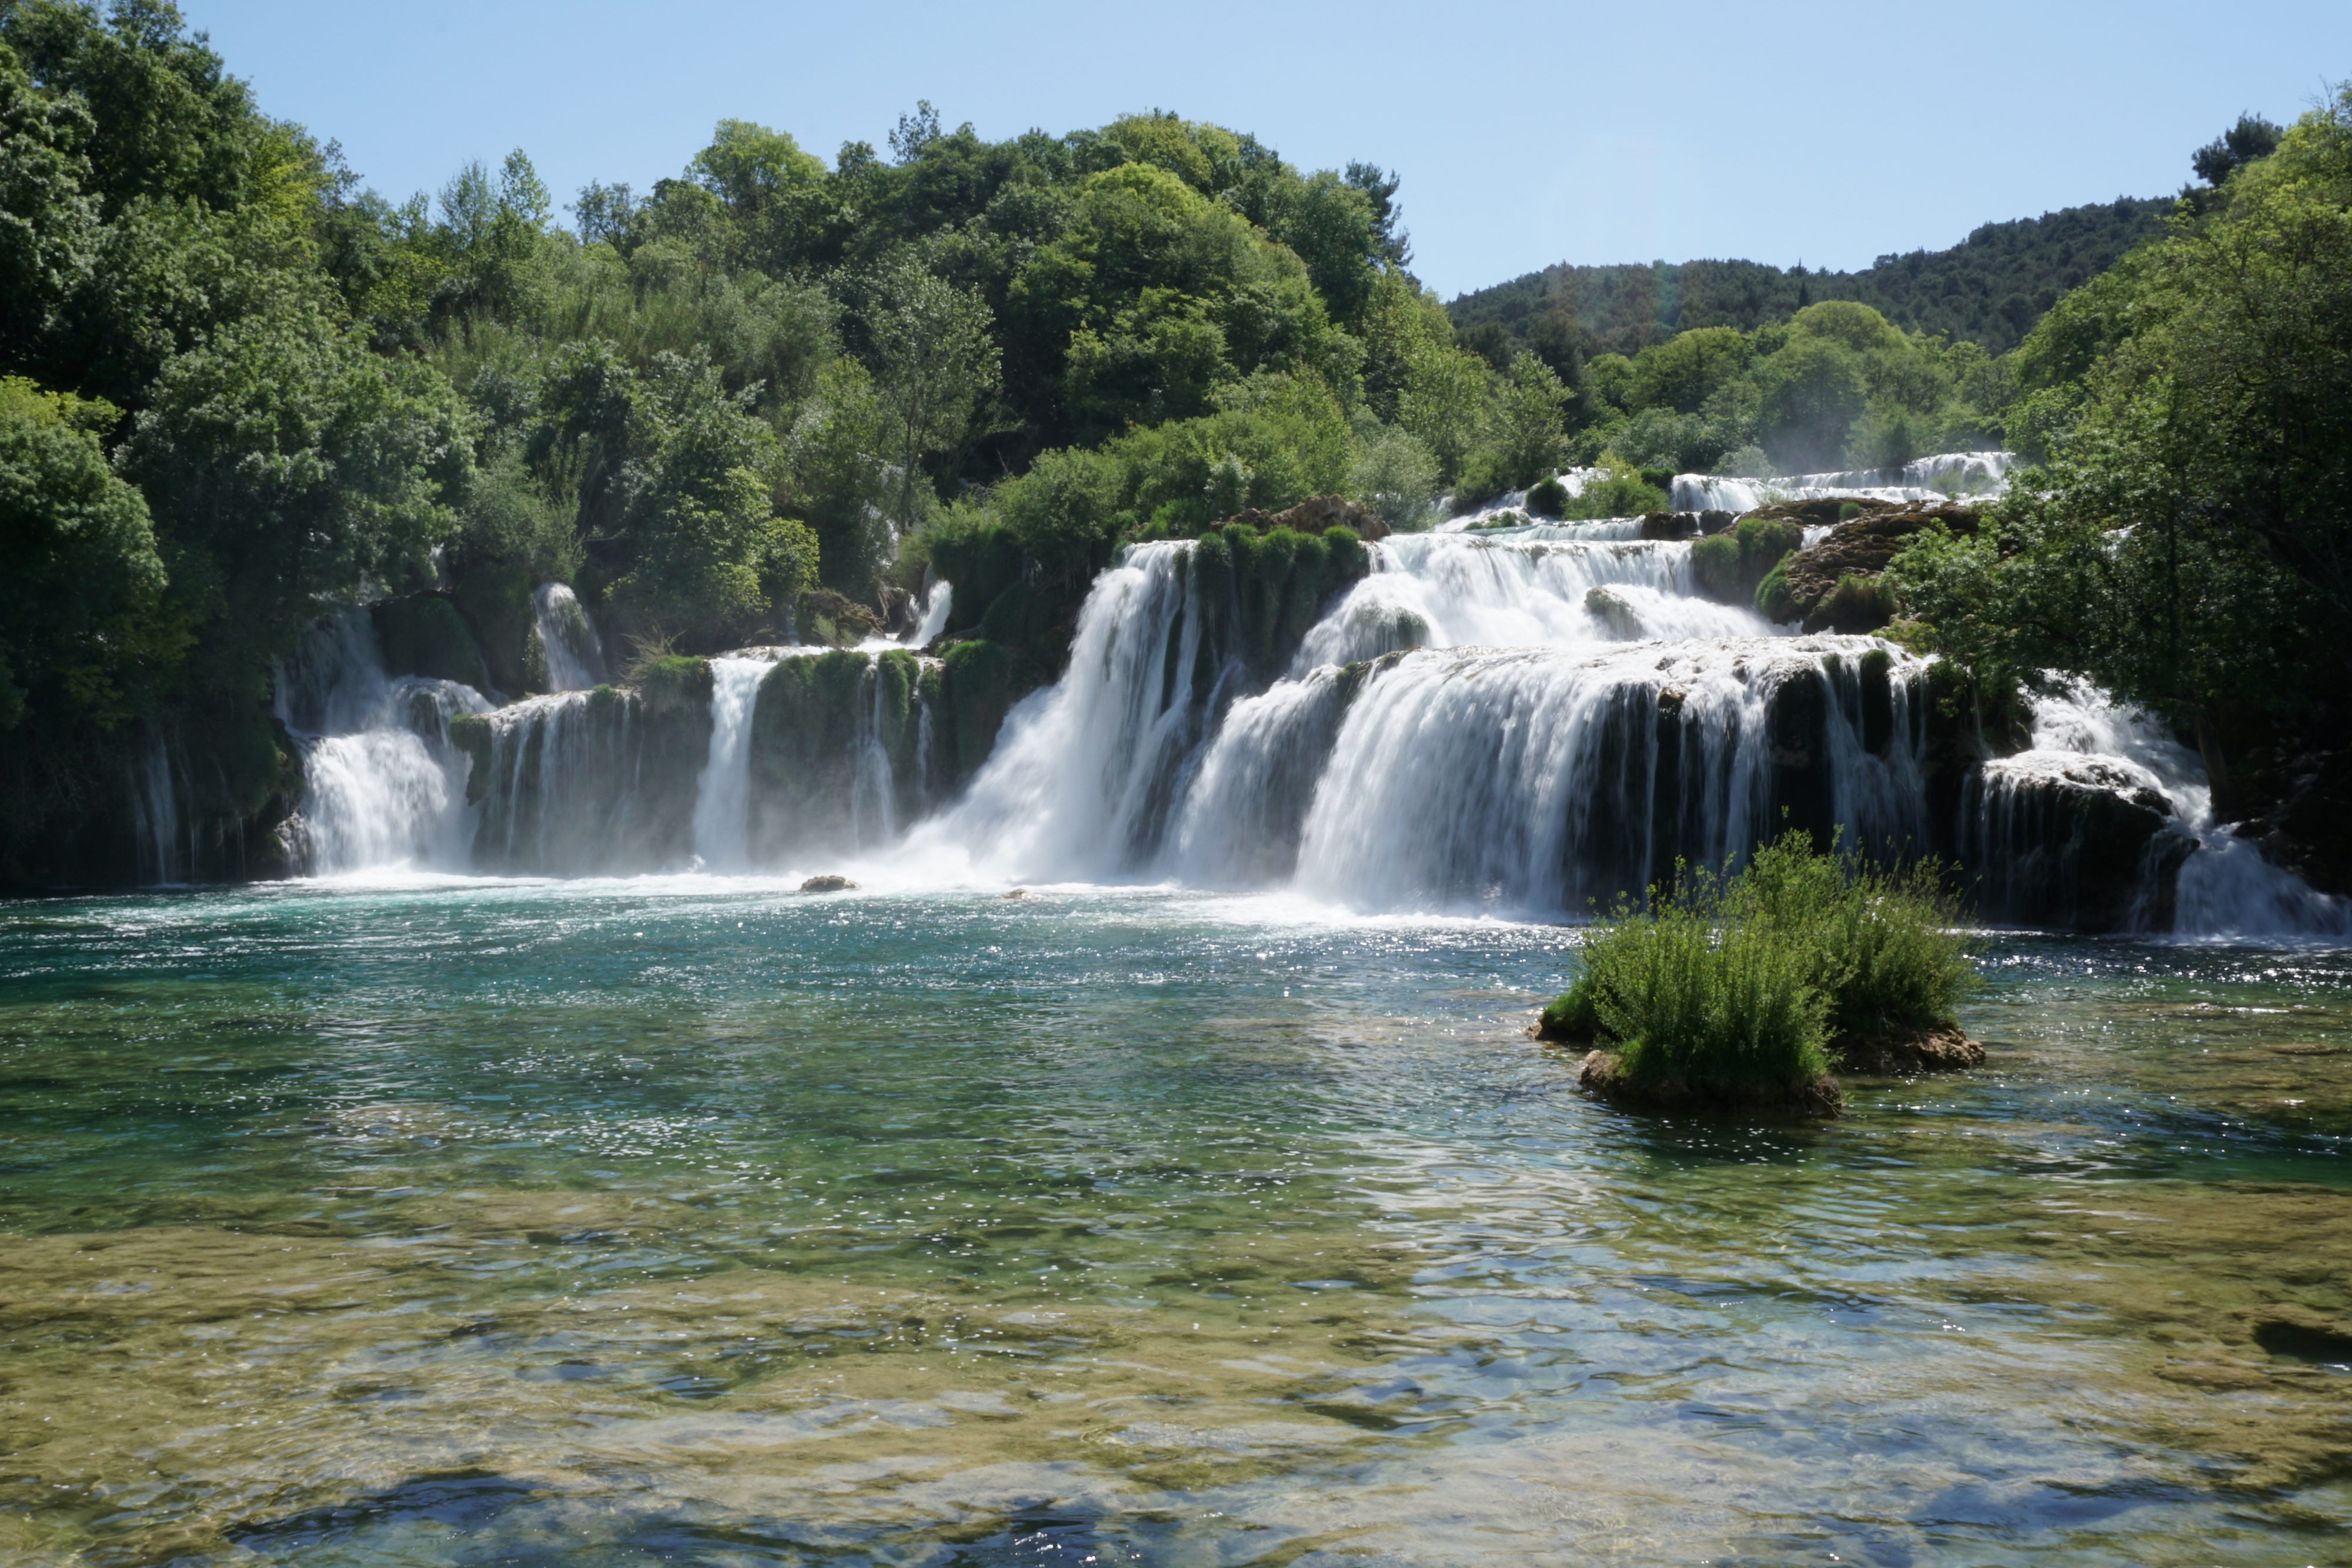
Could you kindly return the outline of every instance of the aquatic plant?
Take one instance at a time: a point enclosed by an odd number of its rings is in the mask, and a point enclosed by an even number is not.
[[[1720,873],[1680,865],[1672,886],[1654,886],[1643,903],[1622,898],[1586,939],[1582,975],[1542,1013],[1538,1031],[1548,1039],[1600,1046],[1613,1058],[1608,1071],[1612,1086],[1638,1092],[1665,1087],[1728,1098],[1814,1082],[1850,1052],[1878,1058],[1887,1045],[1952,1030],[1955,1009],[1977,981],[1958,925],[1962,912],[1933,862],[1885,868],[1839,850],[1819,852],[1804,833],[1791,831],[1757,852],[1744,869]]]

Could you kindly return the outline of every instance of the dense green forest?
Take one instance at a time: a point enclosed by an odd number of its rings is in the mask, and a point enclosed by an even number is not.
[[[1996,354],[2011,350],[2060,295],[2089,280],[2134,246],[2158,233],[2174,200],[2119,197],[2112,203],[2069,208],[2033,218],[1982,225],[1948,250],[1880,255],[1870,268],[1852,273],[1781,267],[1738,259],[1585,267],[1561,264],[1457,298],[1448,311],[1464,340],[1474,346],[1529,345],[1565,329],[1578,335],[1589,352],[1633,353],[1680,331],[1710,326],[1747,330],[1786,318],[1814,301],[1844,300],[1867,304],[1908,330],[1973,341]]]
[[[1014,685],[1052,678],[1088,580],[1119,543],[1339,495],[1398,528],[1581,462],[1609,470],[1570,509],[1617,514],[1664,506],[1662,471],[1794,472],[2022,439],[2048,455],[2067,507],[2087,495],[2063,463],[2081,440],[2140,441],[2146,392],[2156,316],[2129,290],[2175,287],[2169,262],[2247,222],[2248,207],[2333,187],[2255,172],[2320,167],[2340,106],[2277,135],[2251,120],[2196,155],[2202,181],[2160,225],[2134,203],[1982,231],[1960,250],[1874,267],[1872,300],[1837,298],[1829,279],[1644,270],[1606,310],[1538,289],[1539,309],[1461,327],[1409,271],[1396,180],[1371,164],[1302,172],[1249,134],[1151,111],[1088,130],[989,141],[919,104],[886,140],[817,157],[783,131],[735,119],[651,191],[593,183],[560,205],[520,150],[405,201],[377,194],[310,130],[272,118],[166,0],[23,0],[0,7],[0,876],[37,883],[117,838],[138,738],[163,722],[234,819],[253,820],[292,782],[293,748],[269,716],[275,672],[329,607],[398,595],[439,597],[488,643],[528,625],[532,584],[564,580],[633,660],[790,637],[847,640],[902,610],[932,563],[959,586],[951,635],[984,643]],[[2221,502],[2228,581],[2261,585],[2213,626],[2338,607],[2300,476],[2315,459],[2281,457],[2253,512]],[[2141,679],[2105,644],[1969,639],[1970,572],[2021,595],[2032,571],[2000,558],[1914,574],[1918,612],[1957,656],[2094,668],[2179,711],[2215,699],[2212,674]],[[2055,293],[2154,228],[2168,236],[2078,289],[2012,353],[1994,352]],[[2019,561],[2040,562],[2056,524],[2021,525]],[[2280,664],[2300,656],[2277,622],[2259,632]],[[511,658],[491,668],[509,697],[531,677]],[[2296,359],[2271,377],[2281,387],[2326,367]]]

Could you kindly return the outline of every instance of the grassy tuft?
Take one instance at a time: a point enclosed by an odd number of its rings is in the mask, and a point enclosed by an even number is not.
[[[1962,912],[1932,862],[1885,870],[1843,852],[1819,853],[1802,832],[1792,831],[1756,853],[1746,869],[1727,875],[1685,870],[1673,890],[1652,888],[1646,907],[1624,900],[1593,931],[1583,948],[1584,972],[1543,1014],[1540,1030],[1548,1038],[1599,1044],[1616,1051],[1622,1074],[1636,1083],[1696,1079],[1727,1083],[1776,1083],[1818,1077],[1848,1042],[1903,1038],[1952,1023],[1956,1007],[1977,982],[1958,925]]]

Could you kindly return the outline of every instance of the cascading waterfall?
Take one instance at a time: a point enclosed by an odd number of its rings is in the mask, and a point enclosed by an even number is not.
[[[761,684],[772,666],[772,660],[729,656],[710,661],[714,689],[711,706],[711,729],[706,762],[698,779],[692,827],[695,855],[704,870],[747,870],[750,860],[750,747],[753,713]]]
[[[592,622],[569,586],[556,580],[541,584],[533,592],[534,614],[533,634],[550,692],[585,691],[607,680],[607,665],[601,643]]]
[[[130,789],[137,858],[137,874],[142,885],[170,886],[185,882],[192,857],[183,841],[180,792],[169,745],[160,727],[148,724],[131,772]]]
[[[364,616],[338,617],[282,675],[279,713],[304,746],[309,787],[297,826],[310,870],[396,862],[503,872],[778,871],[843,854],[891,856],[906,873],[1036,880],[1168,879],[1200,887],[1286,887],[1357,910],[1435,908],[1573,912],[1672,873],[1676,861],[1721,865],[1786,825],[1903,852],[1947,852],[1977,870],[1987,914],[2048,923],[2216,931],[2352,930],[2352,906],[2317,894],[2215,821],[2198,759],[2153,725],[2079,686],[2037,703],[2031,749],[1990,761],[1932,716],[1929,663],[1874,637],[1802,636],[1697,592],[1690,542],[1642,540],[1639,518],[1471,528],[1476,517],[1371,546],[1368,568],[1309,613],[1260,581],[1246,598],[1234,554],[1180,540],[1135,545],[1092,585],[1062,680],[1017,703],[961,798],[944,801],[970,735],[926,649],[944,633],[954,590],[933,580],[905,641],[743,651],[707,662],[708,685],[598,686],[603,653],[569,590],[541,588],[537,637],[553,693],[495,710],[454,745],[450,717],[486,712],[478,695],[446,683],[385,679]],[[1682,476],[1675,499],[1694,510],[1818,494],[1911,499],[1997,493],[2008,481],[2007,454],[1948,454],[1893,469],[1754,481]],[[172,762],[153,749],[136,780],[144,854],[165,874],[176,839]],[[2092,887],[2123,888],[2128,908],[2092,907]]]
[[[2049,793],[2070,790],[2134,802],[2169,820],[2142,852],[2140,884],[2126,923],[2135,928],[2244,935],[2309,933],[2352,934],[2352,901],[2318,894],[2215,819],[2208,779],[2198,757],[2145,715],[2116,704],[2085,681],[2060,678],[2053,690],[2032,698],[2031,748],[1982,765],[1967,817],[1974,836],[1969,859],[1983,867],[1994,900],[2015,899],[2018,885],[2051,873],[2067,875],[2063,856],[2084,852],[2085,833],[2054,833],[2045,821]],[[2162,873],[2179,869],[2164,909]]]
[[[373,631],[362,610],[331,616],[290,664],[279,669],[276,713],[303,752],[305,784],[300,806],[287,829],[295,863],[309,875],[328,875],[388,866],[458,870],[465,868],[467,833],[464,755],[450,742],[449,721],[455,714],[485,714],[490,706],[474,688],[446,680],[386,676]]]
[[[2006,452],[1971,452],[1930,455],[1896,467],[1793,476],[1777,478],[1734,478],[1699,474],[1676,475],[1672,485],[1672,503],[1676,509],[1744,512],[1776,502],[1826,498],[1874,499],[1899,502],[1928,502],[1960,497],[1991,499],[2004,493],[2018,459]]]
[[[1172,775],[1200,737],[1198,716],[1169,671],[1193,669],[1202,632],[1202,616],[1187,613],[1192,546],[1181,541],[1132,546],[1122,562],[1098,577],[1080,613],[1067,673],[1060,683],[1025,699],[1008,718],[996,752],[961,803],[919,834],[923,852],[947,850],[1022,879],[1113,877],[1133,869],[1156,844],[1156,821],[1166,805]],[[1227,680],[1238,689],[1238,669]]]

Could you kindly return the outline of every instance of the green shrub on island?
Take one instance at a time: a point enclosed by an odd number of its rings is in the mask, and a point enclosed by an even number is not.
[[[1726,873],[1681,867],[1673,887],[1653,887],[1644,904],[1624,898],[1588,936],[1577,982],[1543,1010],[1538,1031],[1543,1038],[1597,1048],[1583,1078],[1587,1085],[1634,1102],[1773,1103],[1831,1111],[1838,1092],[1825,1076],[1832,1063],[1866,1070],[1971,1065],[1982,1053],[1954,1027],[1955,1008],[1975,984],[1958,905],[1933,862],[1885,869],[1842,852],[1818,852],[1802,831],[1792,831],[1758,852],[1745,869]]]

